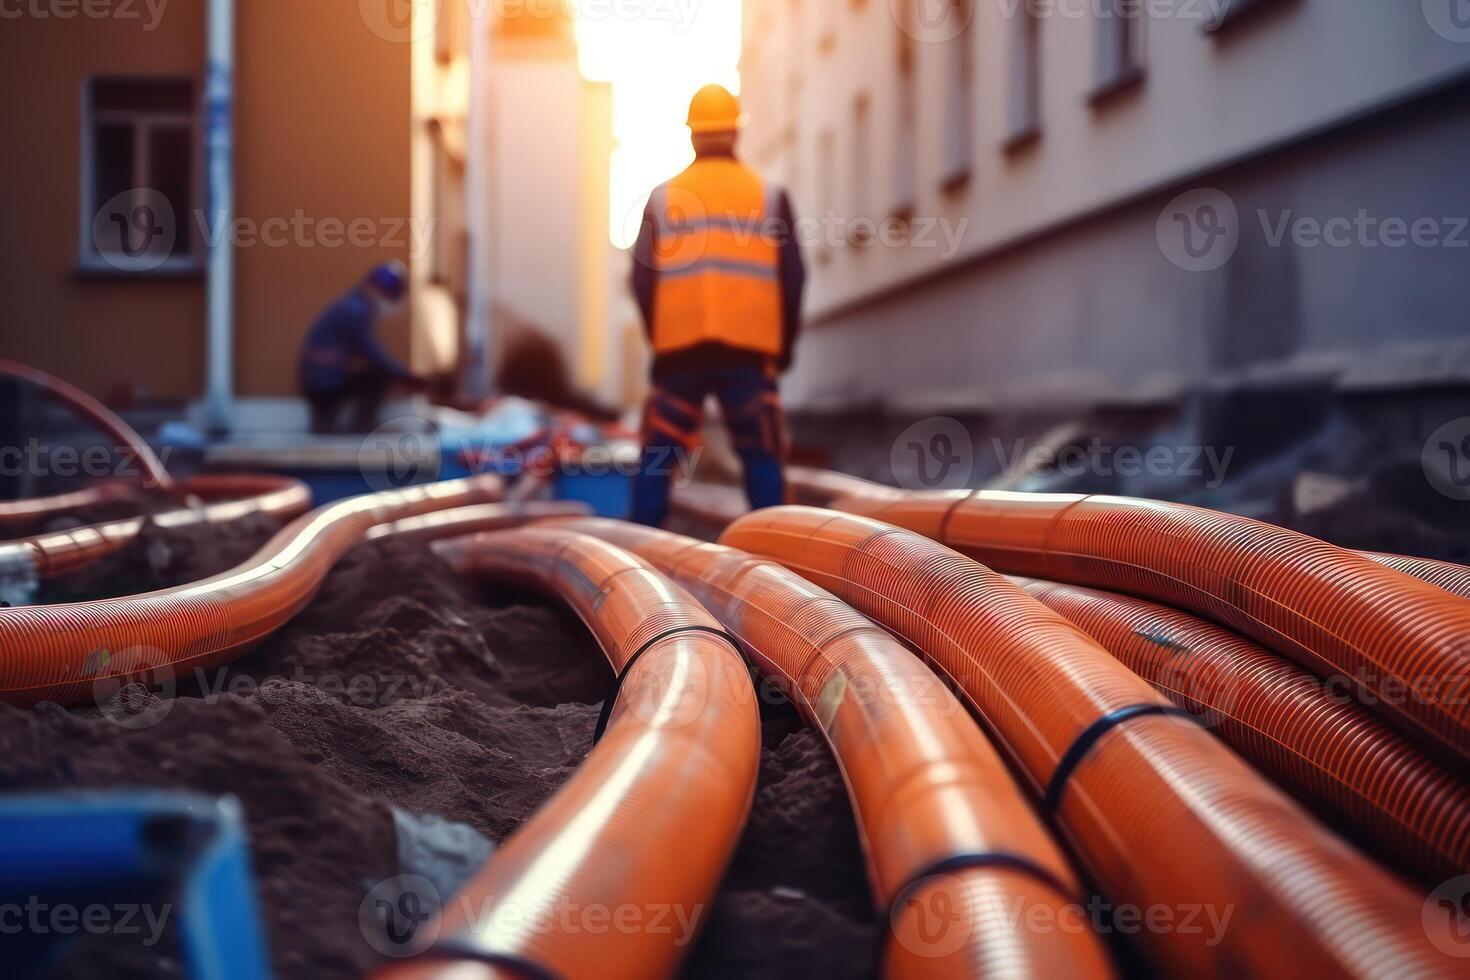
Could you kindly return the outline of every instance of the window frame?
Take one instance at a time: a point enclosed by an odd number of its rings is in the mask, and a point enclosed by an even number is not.
[[[1021,0],[1017,8],[1017,14],[1010,25],[1007,47],[1007,78],[1006,137],[1001,145],[1008,152],[1016,151],[1039,140],[1042,133],[1041,111],[1042,107],[1042,20],[1032,0]]]
[[[77,272],[90,276],[132,278],[190,277],[203,273],[205,244],[194,228],[193,215],[203,209],[203,155],[200,135],[199,82],[193,75],[124,75],[94,74],[84,77],[82,88]],[[158,129],[182,130],[188,135],[190,165],[189,200],[184,214],[174,214],[178,233],[187,235],[187,251],[181,255],[172,255],[152,267],[131,269],[115,258],[110,259],[97,250],[92,228],[101,202],[96,200],[97,128],[108,123],[129,125],[133,146],[133,190],[147,188],[151,179],[151,134]],[[192,101],[189,110],[129,109],[96,109],[95,90],[98,82],[188,82]],[[138,174],[149,175],[140,184]]]
[[[1097,16],[1094,49],[1093,84],[1088,101],[1095,106],[1100,106],[1118,95],[1131,90],[1143,82],[1146,76],[1147,6],[1143,0],[1104,0],[1114,9],[1109,14]],[[1110,64],[1114,57],[1111,49],[1117,47],[1124,49],[1116,57],[1116,64]],[[1133,14],[1124,12],[1131,7]]]

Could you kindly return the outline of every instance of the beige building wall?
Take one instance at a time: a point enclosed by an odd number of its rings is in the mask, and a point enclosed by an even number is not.
[[[299,213],[317,222],[364,220],[373,225],[373,244],[338,243],[325,227],[286,248],[256,245],[237,252],[235,348],[237,392],[243,396],[294,393],[297,347],[316,313],[375,264],[393,258],[412,261],[410,220],[410,42],[378,36],[363,19],[358,3],[347,0],[239,0],[238,22],[236,194],[239,216],[251,220],[292,219]],[[409,322],[402,317],[379,327],[386,346],[401,358],[409,357]]]
[[[0,354],[68,378],[94,394],[107,395],[131,383],[163,397],[189,397],[201,392],[203,358],[203,285],[200,277],[162,278],[89,277],[80,273],[83,86],[91,74],[200,75],[205,27],[200,2],[175,0],[152,30],[145,30],[146,20],[22,18],[0,22],[0,127],[7,145],[0,159],[0,286],[7,310],[0,322]]]
[[[235,382],[238,395],[276,395],[294,392],[296,348],[317,311],[379,260],[410,257],[410,44],[373,33],[354,0],[242,0],[237,13],[236,173],[237,217],[256,230],[272,219],[314,229],[302,234],[288,229],[283,246],[256,243],[236,250]],[[0,329],[0,353],[64,376],[101,395],[134,386],[156,397],[193,398],[203,394],[204,284],[201,270],[165,276],[80,274],[83,82],[91,75],[191,76],[201,91],[205,21],[203,0],[171,0],[150,30],[147,4],[134,5],[142,19],[25,16],[0,23],[0,78],[7,93],[0,116],[9,147],[0,162],[0,204],[4,209],[0,286],[11,309]],[[373,222],[372,243],[362,248],[341,239],[331,223],[357,220]],[[407,318],[385,326],[386,341],[401,357],[409,354]]]
[[[1371,351],[1396,341],[1432,342],[1463,333],[1464,292],[1449,269],[1464,261],[1454,249],[1274,249],[1264,242],[1257,214],[1352,218],[1360,210],[1408,219],[1466,213],[1464,182],[1453,175],[1470,139],[1459,94],[1470,90],[1470,43],[1432,17],[1444,4],[1261,0],[1218,32],[1206,28],[1217,2],[1142,3],[1151,16],[1126,22],[1127,62],[1104,60],[1118,50],[1095,2],[830,3],[807,0],[745,0],[743,72],[747,159],[790,185],[798,214],[810,221],[808,328],[784,392],[792,407],[842,410],[856,405],[999,406],[1168,392],[1229,370],[1326,351]],[[1156,224],[1175,196],[1195,188],[1221,188],[1238,204],[1241,247],[1232,262],[1207,272],[1185,271],[1166,258]],[[901,217],[892,239],[864,242],[853,232]],[[963,32],[935,14],[960,10]]]
[[[612,334],[614,268],[620,255],[608,239],[612,137],[612,93],[610,84],[587,81],[580,73],[570,23],[536,17],[524,30],[500,24],[490,54],[487,141],[489,190],[484,221],[488,232],[488,286],[497,317],[493,342],[503,341],[506,330],[525,325],[543,332],[560,346],[573,377],[584,388],[601,392],[617,387],[611,376],[617,351]]]

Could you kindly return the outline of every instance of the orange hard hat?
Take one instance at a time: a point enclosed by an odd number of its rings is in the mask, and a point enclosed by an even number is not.
[[[687,125],[693,134],[701,134],[736,130],[745,123],[738,98],[722,85],[710,84],[700,88],[691,101]]]

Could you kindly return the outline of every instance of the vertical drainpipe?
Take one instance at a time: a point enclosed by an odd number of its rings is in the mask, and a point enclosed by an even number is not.
[[[471,16],[470,22],[470,103],[466,153],[466,188],[465,201],[469,230],[469,296],[466,304],[464,394],[474,400],[490,395],[494,355],[493,340],[493,303],[490,259],[489,176],[492,163],[489,159],[491,116],[490,70],[492,18]]]
[[[235,0],[209,0],[207,21],[205,103],[204,108],[207,193],[206,211],[211,221],[207,249],[206,286],[207,348],[205,422],[211,435],[226,435],[232,430],[233,388],[233,297],[234,257],[230,231],[233,213],[234,62]]]

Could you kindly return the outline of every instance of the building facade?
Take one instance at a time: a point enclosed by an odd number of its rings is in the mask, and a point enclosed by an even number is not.
[[[232,376],[244,423],[283,424],[279,410],[250,411],[295,394],[298,347],[315,315],[377,263],[396,258],[409,265],[413,287],[406,311],[379,325],[386,347],[421,374],[457,372],[463,391],[485,394],[504,320],[527,322],[553,336],[583,381],[615,378],[616,348],[608,328],[616,255],[607,237],[611,110],[609,91],[582,78],[564,3],[483,4],[470,0],[242,0],[234,5],[234,212],[226,222],[209,213],[204,166],[207,0],[171,0],[162,4],[14,5],[0,10],[0,79],[11,94],[0,110],[10,149],[0,160],[0,284],[11,309],[0,328],[0,354],[51,371],[116,402],[145,398],[194,402],[206,393],[206,243],[227,242],[234,250]]]
[[[193,399],[203,394],[205,353],[204,244],[214,235],[228,236],[235,249],[233,377],[240,396],[280,395],[294,391],[297,345],[316,312],[375,263],[395,257],[411,263],[416,249],[410,197],[410,43],[370,24],[356,3],[250,0],[235,9],[235,212],[228,224],[207,214],[202,150],[206,9],[205,0],[173,0],[165,5],[29,5],[0,21],[0,78],[10,94],[0,113],[11,147],[0,163],[0,197],[6,214],[0,284],[12,311],[0,329],[0,352],[73,380],[98,395]],[[384,326],[385,341],[402,357],[411,355],[407,318]]]
[[[1470,190],[1461,176],[1470,142],[1470,24],[1460,25],[1452,1],[1385,4],[1366,0],[882,0],[745,0],[746,157],[792,189],[812,270],[807,333],[786,396],[797,409],[992,407],[1044,402],[1166,397],[1203,379],[1306,358],[1374,361],[1401,349],[1416,358],[1467,338]]]

